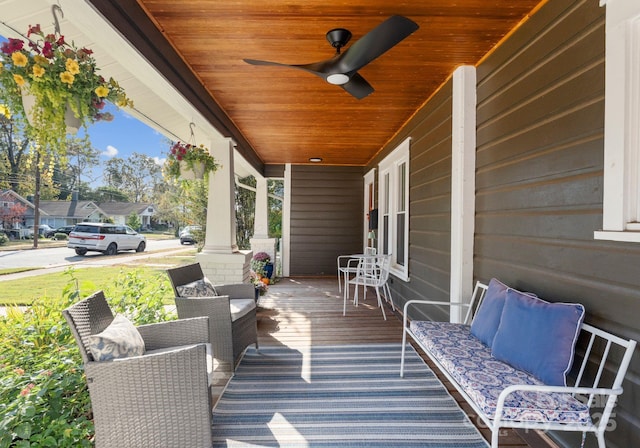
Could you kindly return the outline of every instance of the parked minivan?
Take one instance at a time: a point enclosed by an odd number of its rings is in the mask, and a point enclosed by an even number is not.
[[[69,235],[68,248],[75,249],[76,254],[83,256],[89,251],[95,251],[104,253],[106,255],[114,255],[123,250],[134,250],[137,252],[143,252],[146,247],[146,238],[128,226],[103,223],[84,222],[76,225],[74,230]]]

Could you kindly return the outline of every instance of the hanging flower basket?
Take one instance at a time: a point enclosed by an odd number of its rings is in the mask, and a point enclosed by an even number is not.
[[[219,166],[209,152],[209,150],[202,145],[198,146],[180,142],[175,142],[171,148],[165,166],[165,174],[173,178],[187,180],[202,179],[208,176],[210,172],[215,172]]]
[[[200,180],[204,178],[205,170],[205,166],[203,162],[193,162],[191,167],[188,162],[183,160],[179,162],[180,173],[179,177],[186,180]]]
[[[102,120],[111,121],[113,116],[102,111],[107,100],[119,107],[132,107],[133,103],[113,78],[106,80],[100,75],[92,51],[87,48],[78,48],[72,43],[67,43],[61,33],[45,34],[41,29],[39,24],[28,28],[26,40],[10,38],[0,46],[0,88],[3,92],[2,97],[11,111],[18,112],[26,118],[30,135],[43,147],[49,147],[60,152],[63,157],[66,152],[66,134],[88,124]]]
[[[25,113],[25,117],[31,126],[38,126],[36,109],[37,105],[37,99],[28,89],[22,90],[22,102]],[[67,103],[64,116],[64,121],[66,128],[66,133],[71,134],[76,134],[82,124],[81,120],[76,116],[69,104]]]

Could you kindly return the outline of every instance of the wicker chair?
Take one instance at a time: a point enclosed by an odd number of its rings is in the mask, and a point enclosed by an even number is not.
[[[64,310],[63,314],[70,326],[79,348],[84,364],[94,418],[96,447],[148,447],[171,446],[210,447],[212,442],[212,414],[208,372],[213,369],[211,357],[207,355],[208,347],[208,323],[206,318],[180,320],[144,325],[136,327],[144,340],[145,355],[104,361],[95,361],[90,348],[89,336],[102,332],[115,319],[102,290]]]
[[[231,364],[232,373],[244,350],[253,343],[258,349],[255,289],[251,284],[236,284],[214,285],[217,295],[213,297],[181,297],[178,291],[178,287],[206,278],[199,263],[168,269],[167,272],[174,290],[177,310],[179,318],[189,318],[199,316],[209,316],[209,325],[210,339],[213,349],[213,356],[220,361]],[[235,311],[238,307],[242,309],[241,314]]]

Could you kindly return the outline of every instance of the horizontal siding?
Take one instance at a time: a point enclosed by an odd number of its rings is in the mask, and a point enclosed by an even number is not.
[[[426,106],[422,108],[369,166],[367,170],[376,168],[379,162],[409,136],[411,137],[409,182],[410,186],[409,199],[410,220],[409,225],[409,282],[400,281],[391,277],[392,295],[396,304],[402,307],[407,300],[425,297],[436,300],[449,300],[450,276],[451,171],[452,85],[450,80],[431,100]],[[448,320],[448,310],[436,307],[431,307],[417,312],[416,316]]]
[[[485,280],[496,277],[515,287],[533,292],[550,301],[575,301],[585,304],[587,321],[622,336],[638,339],[640,307],[639,245],[593,240],[593,232],[602,226],[603,143],[604,125],[604,9],[593,1],[558,0],[548,3],[478,67],[476,218],[474,258],[475,277]],[[640,406],[640,354],[636,353],[615,413],[616,430],[606,433],[607,446],[623,448],[635,446],[640,438],[640,422],[637,417]],[[579,446],[579,436],[553,433],[553,437],[566,446]],[[587,436],[587,446],[596,446],[594,437]]]
[[[336,275],[336,260],[338,255],[361,252],[363,245],[362,239],[363,193],[363,168],[346,167],[293,166],[291,171],[292,183],[290,230],[290,276],[315,275]]]

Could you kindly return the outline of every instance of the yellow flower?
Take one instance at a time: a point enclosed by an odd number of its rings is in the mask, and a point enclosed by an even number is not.
[[[22,53],[18,51],[17,51],[13,53],[11,57],[14,65],[19,67],[23,67],[27,65],[28,61],[27,57]]]
[[[39,78],[43,76],[45,72],[45,69],[42,67],[38,65],[34,65],[33,70],[33,75],[38,78]]]
[[[74,60],[69,58],[66,61],[65,66],[67,71],[73,75],[77,74],[80,72],[78,63]]]
[[[70,87],[73,83],[75,78],[74,79],[74,75],[67,71],[64,72],[60,74],[60,78],[62,82],[68,84]]]
[[[49,62],[47,58],[41,55],[34,55],[34,62],[40,65],[45,66],[49,65]]]
[[[0,104],[0,114],[8,119],[12,118],[11,117],[11,115],[10,111],[7,106]]]
[[[106,97],[109,93],[109,89],[106,87],[102,85],[95,89],[95,92],[98,97],[102,98]]]
[[[22,87],[25,83],[25,81],[24,79],[21,75],[17,74],[14,74],[13,76],[14,80],[18,86]]]

